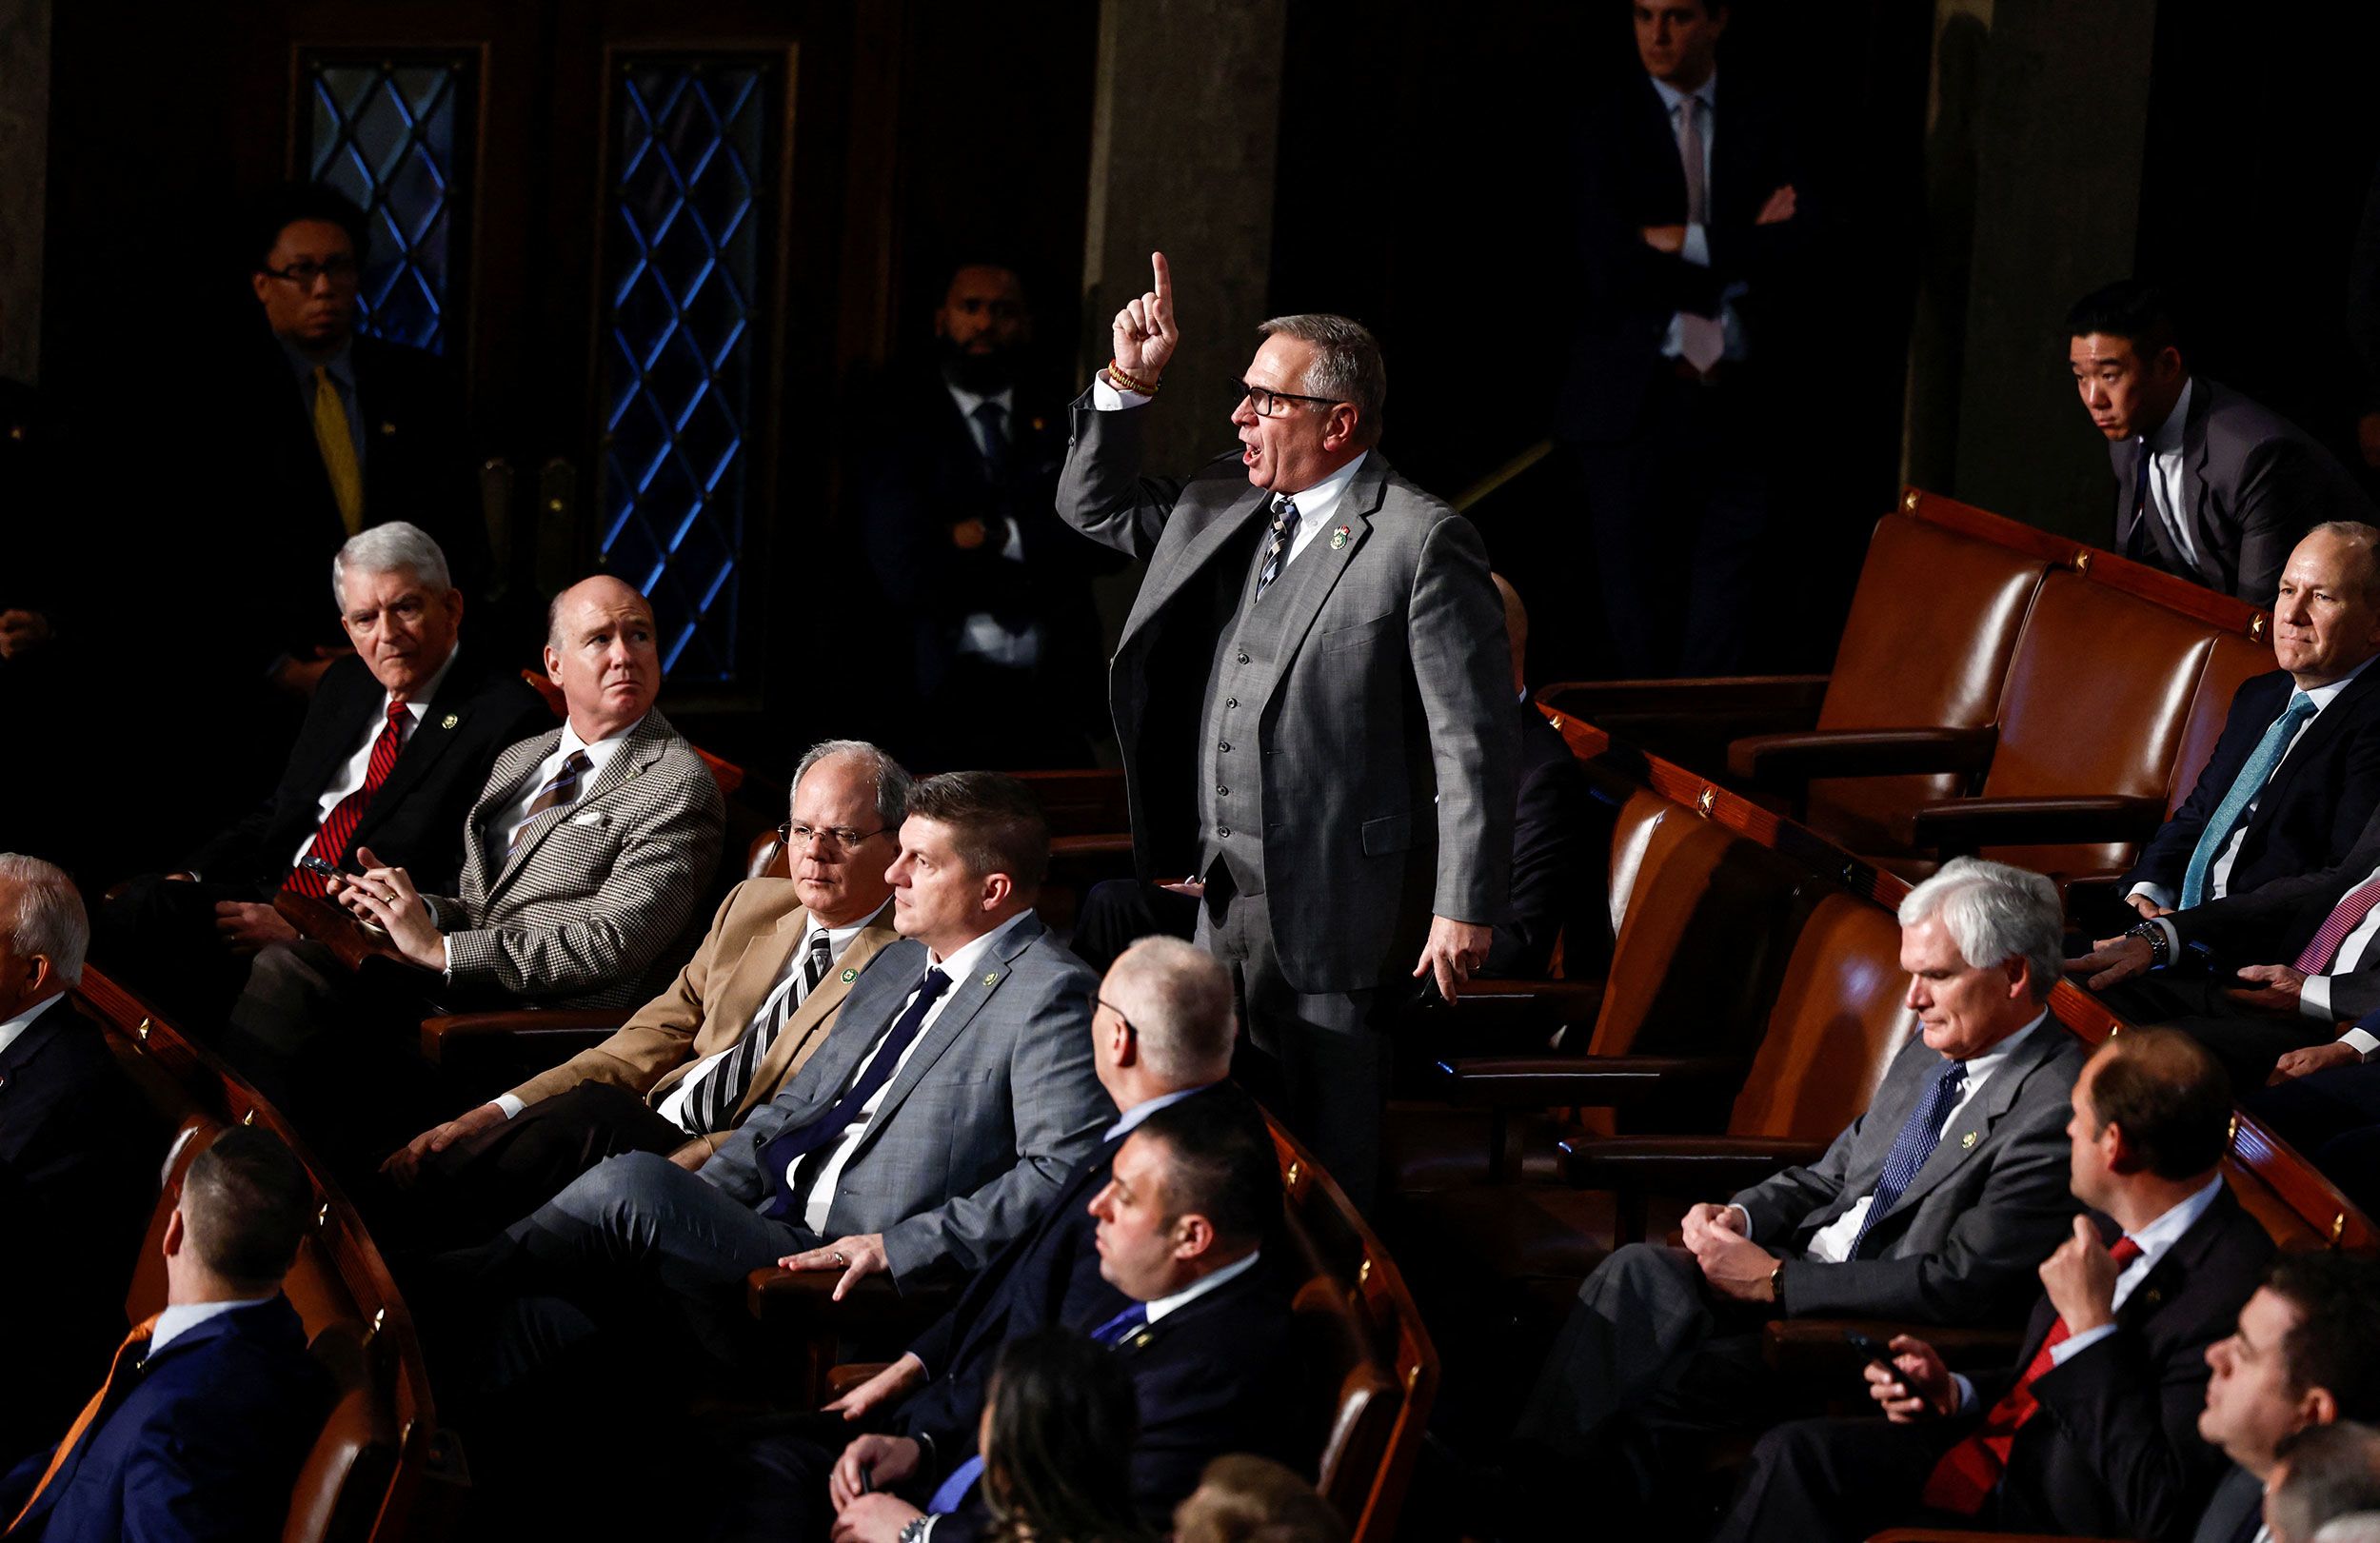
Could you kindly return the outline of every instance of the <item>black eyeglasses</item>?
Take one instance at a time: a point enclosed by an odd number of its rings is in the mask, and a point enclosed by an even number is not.
[[[1126,1032],[1137,1037],[1138,1030],[1122,1011],[1103,998],[1094,997],[1097,1005],[1105,1007],[1114,1014]]]
[[[790,848],[804,847],[817,842],[827,841],[840,848],[854,848],[862,842],[884,832],[889,826],[863,832],[846,827],[816,827],[787,822],[775,827],[779,838]]]
[[[269,276],[288,282],[304,289],[310,289],[319,279],[327,278],[335,287],[356,284],[360,275],[360,267],[353,257],[341,255],[318,264],[307,259],[295,262],[283,268],[263,267],[259,270]]]
[[[1294,402],[1334,406],[1344,400],[1276,391],[1243,383],[1240,383],[1240,399],[1248,403],[1258,416],[1269,418],[1279,415],[1285,410],[1282,404]]]

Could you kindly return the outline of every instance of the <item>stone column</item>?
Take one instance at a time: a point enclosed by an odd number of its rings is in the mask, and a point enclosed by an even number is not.
[[[38,375],[49,131],[50,79],[52,0],[0,0],[0,375],[30,381]]]

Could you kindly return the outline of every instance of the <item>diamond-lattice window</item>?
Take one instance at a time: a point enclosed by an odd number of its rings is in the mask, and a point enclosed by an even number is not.
[[[346,193],[366,211],[371,247],[360,287],[361,327],[374,336],[444,354],[454,332],[454,277],[463,249],[460,227],[466,214],[471,66],[466,58],[444,57],[354,60],[318,57],[306,60],[303,75],[310,114],[306,174]]]

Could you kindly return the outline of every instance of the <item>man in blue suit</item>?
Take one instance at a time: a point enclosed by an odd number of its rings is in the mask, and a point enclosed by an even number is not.
[[[281,1534],[294,1481],[328,1409],[328,1379],[308,1355],[304,1326],[279,1286],[313,1217],[313,1191],[302,1166],[277,1137],[246,1126],[228,1131],[192,1161],[164,1239],[168,1279],[168,1307],[132,1330],[105,1384],[56,1448],[27,1460],[0,1485],[0,1513],[13,1517],[7,1536],[58,1543],[144,1538],[253,1540]]]

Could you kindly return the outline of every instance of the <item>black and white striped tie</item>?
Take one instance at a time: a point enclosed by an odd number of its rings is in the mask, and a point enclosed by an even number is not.
[[[1279,495],[1275,504],[1276,517],[1271,526],[1272,533],[1259,578],[1257,592],[1259,597],[1277,578],[1287,560],[1299,527],[1299,514],[1293,499],[1287,495]]]
[[[776,994],[764,1019],[749,1029],[724,1063],[697,1092],[688,1112],[693,1118],[688,1128],[692,1134],[704,1134],[725,1127],[760,1064],[800,1002],[806,999],[823,979],[832,962],[830,936],[824,928],[814,931],[802,967],[800,987]]]

